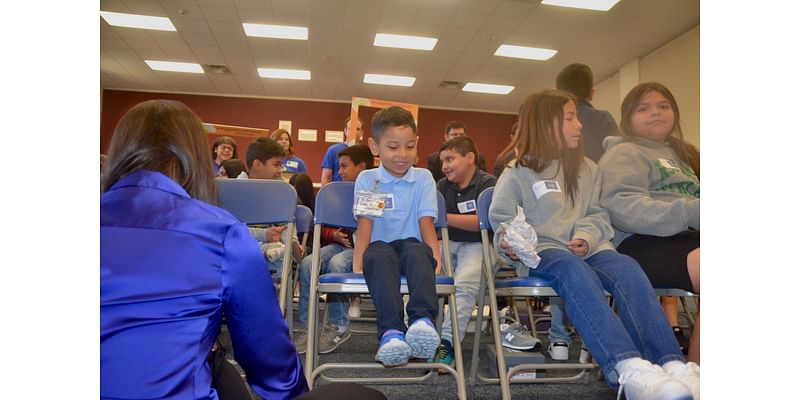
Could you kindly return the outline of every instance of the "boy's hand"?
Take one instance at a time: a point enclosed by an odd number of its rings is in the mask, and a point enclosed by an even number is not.
[[[352,245],[348,237],[348,234],[341,229],[339,229],[333,233],[334,242],[335,241],[346,247],[351,248],[352,248]]]
[[[588,244],[585,240],[581,239],[575,239],[577,240],[572,240],[567,243],[568,250],[574,254],[584,258],[588,253]]]
[[[297,241],[292,241],[292,250],[293,256],[295,261],[300,262],[304,256],[305,250]]]
[[[281,240],[281,234],[286,228],[285,224],[284,226],[278,226],[274,227],[266,228],[266,236],[267,242],[277,242]]]
[[[506,256],[507,256],[513,260],[518,261],[520,260],[516,253],[512,250],[510,246],[506,240],[502,240],[500,243],[500,246],[503,250]]]

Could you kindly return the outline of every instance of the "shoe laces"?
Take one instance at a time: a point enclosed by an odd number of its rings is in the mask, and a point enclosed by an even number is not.
[[[516,336],[526,337],[532,337],[530,333],[528,332],[527,328],[517,323],[510,324],[501,324],[501,331],[504,333],[511,333]]]
[[[435,360],[442,360],[446,358],[449,354],[449,350],[444,346],[440,346],[437,350],[435,358]]]
[[[662,383],[664,379],[670,379],[668,377],[661,367],[651,364],[645,361],[629,365],[625,372],[619,376],[619,387],[617,400],[619,400],[624,386],[630,382],[634,382],[638,385],[647,388]],[[654,379],[657,377],[661,377],[663,379]]]

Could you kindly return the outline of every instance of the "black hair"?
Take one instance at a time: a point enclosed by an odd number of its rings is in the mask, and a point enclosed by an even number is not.
[[[414,120],[413,116],[409,111],[398,106],[393,106],[384,108],[375,113],[372,119],[372,136],[374,141],[379,143],[386,129],[390,127],[396,127],[409,126],[416,135],[417,128],[416,123]]]
[[[355,166],[363,162],[365,165],[366,169],[374,168],[374,157],[370,150],[368,146],[363,144],[356,144],[346,148],[338,153],[338,157],[344,156],[348,156]]]
[[[269,159],[277,157],[281,158],[285,157],[285,153],[279,144],[274,140],[268,137],[259,137],[248,146],[247,150],[246,161],[248,169],[252,169],[253,162],[257,159],[263,163],[266,163]]]
[[[593,87],[593,74],[591,70],[586,64],[574,63],[563,68],[559,73],[556,80],[556,88],[570,93],[580,99],[587,99],[591,96],[591,92]]]

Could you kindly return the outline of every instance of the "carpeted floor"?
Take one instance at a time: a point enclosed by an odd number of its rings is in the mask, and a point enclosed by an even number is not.
[[[580,381],[572,383],[530,384],[511,384],[511,392],[512,398],[545,400],[554,399],[616,399],[616,390],[610,388],[604,380],[600,379],[596,369],[586,373]],[[334,352],[320,357],[321,362],[372,362],[378,344],[374,333],[375,327],[374,322],[362,321],[353,321],[350,326],[353,331],[350,339],[344,343]],[[410,399],[419,398],[443,400],[450,399],[457,399],[457,390],[455,379],[449,375],[439,375],[427,382],[415,384],[372,384],[368,385],[381,391],[390,399]],[[481,383],[476,385],[469,385],[469,376],[471,365],[471,356],[474,334],[469,332],[462,344],[467,382],[467,394],[469,399],[501,399],[500,389],[498,385]],[[330,376],[352,377],[369,376],[419,376],[425,373],[419,370],[387,370],[374,371],[340,370],[330,373]],[[481,351],[479,367],[485,374],[489,363],[486,347],[490,342],[488,335],[483,335],[481,341]],[[570,360],[577,361],[581,346],[577,342],[570,347]],[[233,357],[230,340],[224,327],[221,337],[223,344],[229,351],[229,355]],[[369,301],[364,301],[362,305],[363,315],[367,317],[374,316],[374,312]],[[548,376],[562,376],[576,373],[578,371],[547,371]],[[547,334],[537,335],[543,342],[543,349],[547,348]],[[325,384],[324,379],[319,379],[315,385]],[[544,330],[547,326],[539,325],[537,329]]]

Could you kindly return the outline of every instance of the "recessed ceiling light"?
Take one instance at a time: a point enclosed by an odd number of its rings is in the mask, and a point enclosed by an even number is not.
[[[607,11],[613,7],[620,0],[543,0],[541,4],[566,7],[592,10],[599,11]]]
[[[175,62],[165,61],[161,61],[145,60],[145,63],[152,69],[158,71],[176,72],[193,73],[204,73],[204,72],[200,64],[194,63]]]
[[[259,37],[285,39],[302,40],[308,40],[308,27],[274,25],[262,24],[243,23],[242,25],[247,36],[254,37]]]
[[[103,18],[109,25],[123,27],[167,31],[176,31],[176,29],[169,18],[163,17],[141,15],[121,13],[101,11],[100,13]]]
[[[399,35],[393,34],[377,33],[375,37],[374,44],[375,46],[422,50],[431,51],[439,40],[437,38],[433,38],[417,36]]]
[[[291,79],[298,80],[310,80],[310,71],[308,70],[285,69],[267,68],[258,68],[258,73],[260,77],[265,78]]]
[[[552,58],[557,52],[557,50],[512,45],[502,44],[493,55],[508,57],[543,61]]]
[[[472,92],[482,93],[497,94],[507,94],[514,90],[514,86],[500,85],[468,82],[462,89],[463,91]]]
[[[365,74],[363,82],[366,83],[387,85],[400,86],[410,87],[414,84],[416,77],[400,76],[393,75],[371,74]]]

